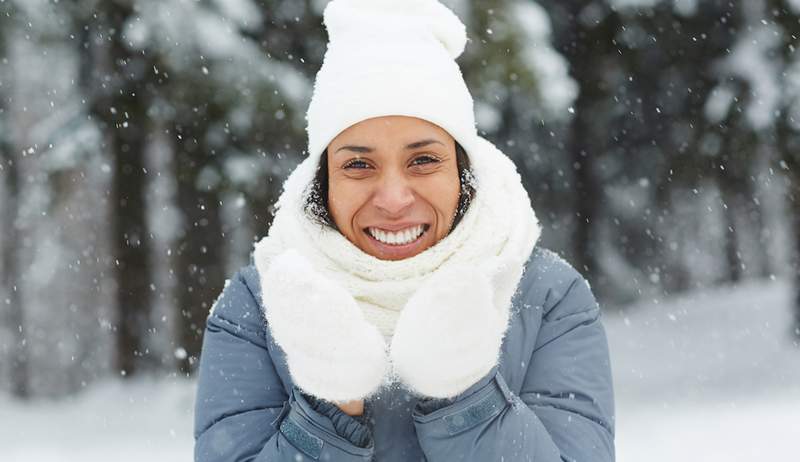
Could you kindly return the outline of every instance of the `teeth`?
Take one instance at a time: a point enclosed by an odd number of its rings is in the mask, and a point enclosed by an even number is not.
[[[368,232],[376,239],[384,243],[392,245],[402,245],[407,244],[417,239],[422,233],[424,229],[424,225],[419,225],[395,232],[386,231],[376,228],[368,228]]]

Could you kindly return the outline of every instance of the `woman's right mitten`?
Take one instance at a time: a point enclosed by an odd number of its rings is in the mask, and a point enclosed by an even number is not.
[[[381,334],[375,326],[366,321],[354,298],[345,289],[316,271],[308,260],[292,248],[274,258],[265,275],[261,275],[262,296],[267,323],[275,341],[286,353],[289,371],[295,384],[306,393],[333,402],[345,402],[364,398],[376,391],[384,382],[388,368],[386,345]]]

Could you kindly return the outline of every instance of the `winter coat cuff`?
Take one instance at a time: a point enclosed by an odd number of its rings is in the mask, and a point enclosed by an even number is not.
[[[485,376],[466,390],[453,398],[443,399],[426,399],[418,402],[412,414],[417,433],[426,437],[443,438],[466,431],[496,416],[502,412],[510,405],[514,404],[515,397],[508,388],[504,379],[498,371],[498,367],[494,366]]]
[[[498,366],[495,365],[487,374],[464,391],[453,397],[449,398],[434,398],[426,397],[419,400],[415,409],[415,414],[420,415],[427,415],[441,409],[462,401],[480,390],[484,389],[494,378],[498,371]]]
[[[319,399],[317,397],[300,392],[300,396],[307,401],[311,408],[320,414],[328,418],[331,422],[337,434],[351,442],[354,445],[362,448],[366,448],[372,445],[372,436],[366,424],[368,418],[367,413],[369,407],[365,405],[365,412],[360,416],[351,416],[345,413],[336,405],[327,401]]]

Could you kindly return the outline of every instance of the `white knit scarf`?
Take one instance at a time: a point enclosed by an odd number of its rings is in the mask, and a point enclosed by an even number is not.
[[[381,260],[362,251],[335,229],[315,223],[304,210],[305,201],[318,164],[318,158],[307,157],[287,179],[277,205],[277,211],[268,235],[255,244],[254,261],[260,275],[264,277],[273,257],[292,247],[311,261],[315,269],[338,283],[352,294],[360,306],[367,321],[375,325],[387,339],[391,337],[398,317],[407,300],[422,282],[436,272],[459,264],[491,272],[502,266],[504,278],[493,278],[497,308],[507,310],[522,273],[524,265],[540,235],[539,224],[513,162],[490,142],[476,135],[473,139],[462,143],[470,159],[476,192],[462,219],[448,235],[431,247],[412,257],[401,260]]]

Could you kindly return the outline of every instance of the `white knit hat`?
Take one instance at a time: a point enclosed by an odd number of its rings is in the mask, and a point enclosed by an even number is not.
[[[465,147],[472,144],[476,135],[473,101],[455,59],[463,52],[467,40],[465,26],[454,13],[436,0],[333,0],[324,9],[324,21],[330,39],[322,66],[316,77],[312,98],[307,112],[308,154],[315,164],[330,141],[349,126],[369,118],[390,115],[401,115],[417,117],[433,123],[444,129]]]

